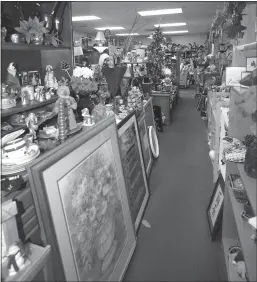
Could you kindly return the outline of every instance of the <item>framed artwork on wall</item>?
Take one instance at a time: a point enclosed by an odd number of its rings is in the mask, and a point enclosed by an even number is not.
[[[111,116],[85,132],[71,138],[54,150],[44,155],[28,167],[29,176],[33,197],[35,201],[44,243],[52,245],[53,266],[55,270],[56,280],[71,281],[121,281],[134,250],[136,243],[135,235],[130,213],[119,151],[115,117]]]
[[[153,161],[151,152],[150,147],[148,135],[148,131],[146,126],[145,115],[144,113],[138,120],[138,128],[140,137],[141,145],[143,153],[143,157],[145,166],[146,172],[147,177],[149,177]]]
[[[240,83],[239,83],[241,79],[241,73],[246,71],[246,67],[226,67],[226,86],[240,86]]]
[[[247,57],[246,60],[246,70],[247,72],[251,72],[257,68],[257,57]]]
[[[224,182],[222,174],[220,173],[218,178],[215,184],[213,192],[211,196],[210,201],[207,208],[207,218],[209,226],[210,234],[212,240],[214,240],[221,226],[222,222],[223,207],[224,199],[224,194],[225,182]]]
[[[249,75],[251,73],[249,72],[242,72],[241,75],[241,79],[243,79]]]
[[[149,198],[149,194],[147,181],[142,152],[140,140],[136,118],[134,112],[127,116],[122,122],[118,124],[118,131],[120,151],[123,168],[124,175],[127,191],[129,201],[132,220],[134,224],[135,230],[137,232],[139,228],[142,218],[144,212]]]

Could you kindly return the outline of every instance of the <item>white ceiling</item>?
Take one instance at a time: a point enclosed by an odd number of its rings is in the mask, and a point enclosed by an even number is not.
[[[186,22],[187,26],[175,27],[166,27],[162,30],[186,30],[190,31],[186,34],[192,34],[207,33],[210,28],[212,20],[216,13],[216,9],[223,7],[224,2],[213,2],[209,1],[199,2],[156,2],[158,1],[150,2],[151,1],[145,2],[140,1],[130,2],[107,2],[109,1],[101,2],[96,1],[92,2],[72,2],[72,16],[94,15],[100,17],[101,20],[78,22],[73,22],[73,29],[76,31],[85,33],[89,35],[95,35],[97,31],[94,27],[113,26],[122,26],[126,30],[112,31],[112,34],[119,33],[129,33],[136,15],[140,18],[140,24],[147,24],[137,31],[140,35],[149,36],[152,32],[154,28],[154,24],[165,23]],[[152,16],[142,17],[136,12],[138,11],[160,9],[164,9],[166,8],[182,8],[183,12],[182,14],[167,15],[161,16]],[[174,36],[178,34],[171,34]]]

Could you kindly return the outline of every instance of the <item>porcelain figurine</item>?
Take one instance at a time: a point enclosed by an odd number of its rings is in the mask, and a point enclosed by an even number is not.
[[[26,119],[25,118],[26,126],[27,126],[29,130],[29,134],[33,136],[33,140],[36,140],[37,136],[36,135],[36,130],[38,129],[37,122],[38,124],[38,120],[35,114],[36,113],[30,113]]]
[[[24,105],[28,105],[30,102],[29,98],[29,94],[27,90],[25,89],[24,88],[21,92],[21,104]]]
[[[20,82],[17,76],[17,67],[15,63],[13,62],[11,62],[8,67],[7,69],[7,73],[6,84],[11,88],[15,90],[19,89],[20,87]]]
[[[44,82],[45,80],[45,85],[47,88],[51,88],[57,90],[58,86],[58,84],[57,80],[54,75],[53,67],[51,65],[47,65],[46,68],[46,72]]]
[[[41,97],[43,93],[41,92],[43,92],[43,88],[45,87],[42,86],[38,86],[35,88],[35,92],[34,96],[35,100],[40,101],[42,101],[42,97]]]
[[[92,118],[90,114],[89,113],[89,112],[88,108],[86,108],[82,110],[82,115],[84,120],[83,121],[83,126],[91,126],[95,123],[92,121]]]
[[[70,91],[68,86],[62,85],[63,86],[59,86],[57,90],[57,94],[59,97],[59,98],[56,102],[54,110],[57,113],[59,113],[59,106],[61,98],[64,106],[64,113],[67,118],[67,127],[69,131],[70,131],[76,128],[77,126],[76,119],[75,121],[75,116],[73,110],[76,110],[77,108],[77,104],[74,98],[70,96]]]

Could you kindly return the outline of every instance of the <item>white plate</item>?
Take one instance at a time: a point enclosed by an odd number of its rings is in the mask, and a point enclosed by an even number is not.
[[[148,129],[149,127],[149,137],[151,150],[154,157],[157,158],[159,157],[159,146],[158,139],[156,133],[156,132],[153,126],[149,126]]]
[[[23,171],[26,170],[25,165],[29,164],[31,162],[37,157],[39,156],[40,152],[39,150],[37,154],[37,155],[34,156],[34,158],[27,162],[22,165],[12,165],[8,166],[2,165],[2,175],[8,175],[18,173]]]
[[[2,160],[2,164],[6,165],[15,164],[21,165],[26,162],[31,160],[32,159],[37,155],[39,151],[39,147],[36,145],[34,145],[29,148],[30,150],[30,152],[25,155],[21,157],[8,159],[9,158],[3,158]]]

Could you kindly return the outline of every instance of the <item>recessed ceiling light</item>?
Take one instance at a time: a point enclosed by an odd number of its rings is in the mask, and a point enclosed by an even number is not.
[[[156,24],[153,26],[158,27],[165,27],[180,26],[184,26],[187,24],[185,23],[168,23],[166,24]]]
[[[188,33],[188,30],[179,30],[177,31],[164,31],[163,34],[170,34],[183,33]]]
[[[73,18],[72,16],[72,21],[83,21],[98,20],[102,18],[95,16],[94,16],[74,16]]]
[[[136,36],[140,34],[137,33],[119,33],[121,34],[116,34],[116,36]]]
[[[94,28],[97,30],[108,30],[106,29],[111,30],[119,30],[126,29],[120,26],[116,26],[118,27],[104,27]]]
[[[158,15],[175,14],[182,13],[182,9],[180,8],[177,8],[173,9],[169,9],[155,10],[143,11],[137,12],[142,16],[151,16]]]

